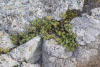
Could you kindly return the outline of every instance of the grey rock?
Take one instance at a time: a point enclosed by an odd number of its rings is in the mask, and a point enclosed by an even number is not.
[[[100,20],[100,7],[96,8],[95,8],[91,10],[92,14],[92,16],[96,19]]]
[[[19,65],[19,63],[11,58],[10,56],[6,54],[2,54],[1,56],[0,54],[0,67],[12,67],[16,65]]]
[[[61,14],[66,12],[68,8],[68,1],[66,0],[42,0],[40,1],[44,4],[43,5],[45,12],[46,16],[50,16],[54,19],[61,20]]]
[[[65,47],[58,45],[58,44],[55,40],[51,39],[52,40],[48,40],[44,41],[43,48],[42,46],[43,51],[49,55],[50,57],[50,55],[55,57],[62,58],[67,58],[71,56],[72,56],[72,52],[66,52],[66,51]]]
[[[77,49],[76,50],[74,53],[74,57],[76,57],[76,61],[80,63],[81,61],[81,63],[85,63],[89,61],[92,56],[94,56],[98,55],[98,50],[96,49],[90,49],[87,47],[80,47]]]
[[[96,35],[97,37],[100,33],[100,20],[95,19],[93,16],[90,16],[86,14],[83,14],[82,17],[77,17],[73,19],[70,23],[72,24],[73,28],[72,27],[73,32],[77,35],[76,40],[80,45],[85,45],[89,43],[91,43],[91,42],[96,40]]]
[[[25,31],[25,27],[27,24],[28,26],[30,22],[31,22],[37,18],[42,18],[48,16],[52,16],[50,17],[57,20],[61,20],[61,14],[65,13],[67,11],[68,7],[72,10],[73,9],[81,10],[83,6],[84,2],[84,0],[0,0],[0,22],[1,26],[0,27],[5,30],[6,30],[10,33],[18,33],[23,32]]]
[[[22,15],[13,15],[15,16],[12,15],[4,18],[3,19],[2,21],[1,19],[1,25],[2,29],[6,30],[7,31],[9,32],[7,33],[11,33],[24,32],[25,30],[25,26],[28,26],[29,24],[29,22],[22,17],[20,16]]]
[[[10,56],[14,59],[18,61],[26,61],[31,63],[35,63],[40,59],[41,53],[41,39],[38,35],[37,37],[35,37],[29,41],[22,45],[17,47],[18,48],[13,49],[10,53]]]
[[[40,67],[40,64],[35,64],[27,63],[23,62],[21,65],[21,67]]]
[[[100,35],[96,37],[96,40],[88,44],[87,45],[88,48],[98,49],[100,45]]]
[[[84,0],[68,0],[69,9],[72,9],[70,10],[74,9],[81,10],[82,12],[82,8],[84,5]]]
[[[10,37],[6,32],[2,31],[0,31],[0,48],[3,49],[10,49],[15,47],[15,45],[13,45],[10,39]]]
[[[43,67],[65,67],[65,65],[64,64],[66,59],[71,57],[72,56],[72,52],[69,52],[64,49],[66,48],[59,45],[58,44],[55,40],[51,39],[52,40],[48,40],[44,41],[42,49],[43,49],[42,52],[42,53]],[[69,64],[67,62],[66,60],[66,64]],[[70,62],[70,61],[69,60],[69,62]]]
[[[78,67],[76,66],[77,62],[75,59],[76,58],[71,58],[73,57],[70,58],[65,60],[65,61],[62,67]]]

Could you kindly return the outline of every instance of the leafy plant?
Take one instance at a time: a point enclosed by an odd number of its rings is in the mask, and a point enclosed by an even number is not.
[[[18,65],[14,65],[13,67],[18,67]]]
[[[100,3],[100,0],[97,1]]]
[[[0,53],[5,53],[3,54],[9,53],[10,49],[6,49],[0,48]]]
[[[35,21],[31,22],[30,27],[27,27],[26,25],[26,32],[23,34],[17,34],[11,35],[12,42],[17,45],[20,45],[26,42],[36,36],[40,36],[45,40],[46,40],[54,38],[60,45],[65,46],[67,50],[71,50],[73,51],[75,47],[79,46],[78,45],[75,41],[76,36],[75,35],[72,31],[71,28],[72,30],[72,24],[71,26],[70,22],[73,18],[77,16],[77,15],[70,10],[69,10],[64,14],[62,14],[62,18],[64,18],[60,21],[54,20],[49,17],[48,17],[41,19],[36,19]]]

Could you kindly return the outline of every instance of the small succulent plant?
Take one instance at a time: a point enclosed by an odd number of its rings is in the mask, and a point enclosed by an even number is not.
[[[6,54],[9,53],[10,49],[6,49],[0,48],[0,53]]]
[[[64,18],[60,21],[54,20],[50,18],[50,16],[47,17],[42,19],[36,19],[35,21],[31,22],[30,27],[27,27],[26,25],[26,31],[23,35],[23,33],[19,34],[15,34],[11,35],[12,42],[17,45],[20,45],[26,42],[36,36],[40,36],[45,40],[52,39],[52,38],[56,40],[60,45],[65,46],[67,50],[69,50],[73,51],[75,47],[79,46],[78,45],[75,40],[76,36],[72,31],[71,28],[72,30],[72,24],[71,26],[70,22],[73,18],[77,16],[74,12],[73,14],[73,11],[69,10],[67,10],[67,12],[60,17]]]

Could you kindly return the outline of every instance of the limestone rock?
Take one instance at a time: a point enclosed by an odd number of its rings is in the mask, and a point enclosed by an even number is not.
[[[82,8],[84,5],[84,0],[68,0],[69,9],[72,9],[70,10],[74,9],[81,10],[82,12]]]
[[[19,65],[19,63],[11,58],[10,56],[6,54],[2,54],[1,56],[0,54],[0,67],[12,67],[16,65]]]
[[[91,10],[92,14],[92,16],[96,19],[100,20],[100,7],[96,8],[95,8]]]
[[[14,59],[18,61],[26,61],[31,63],[35,63],[40,59],[41,53],[41,39],[38,35],[37,37],[35,37],[29,41],[22,45],[17,47],[18,48],[13,49],[10,53],[10,56]]]
[[[51,39],[52,40],[48,40],[44,41],[42,49],[43,49],[42,54],[43,65],[45,65],[42,67],[64,67],[64,63],[66,59],[72,56],[72,52],[67,52],[64,47],[61,46],[57,44],[57,42],[55,40]]]
[[[14,45],[13,45],[10,39],[10,37],[6,32],[2,31],[0,31],[0,48],[3,49],[10,49],[14,47],[16,46]]]
[[[61,14],[65,13],[67,11],[68,7],[72,10],[73,9],[81,10],[83,6],[84,2],[84,0],[0,0],[0,25],[1,25],[0,27],[5,30],[6,30],[10,33],[17,33],[24,32],[25,30],[25,26],[30,25],[28,24],[37,18],[42,18],[48,16],[52,16],[50,17],[57,20],[61,20]]]
[[[8,33],[16,33],[20,32],[20,33],[25,31],[25,26],[29,26],[29,22],[22,17],[20,16],[22,15],[13,15],[15,16],[11,15],[9,16],[8,16],[4,18],[0,21],[2,29],[6,30]]]
[[[100,35],[98,36],[97,36],[95,41],[92,42],[87,44],[88,49],[89,48],[98,49],[100,45]]]
[[[100,35],[100,20],[95,19],[93,16],[90,16],[86,14],[83,14],[82,17],[77,17],[73,19],[70,23],[72,24],[73,29],[72,29],[75,34],[77,35],[76,40],[80,45],[86,45],[87,43],[91,43],[91,42],[96,40],[96,36]]]
[[[38,64],[32,64],[23,62],[21,65],[21,67],[40,67],[40,65]]]
[[[86,47],[79,47],[74,53],[75,58],[76,56],[76,61],[80,63],[80,62],[83,63],[88,62],[92,56],[94,56],[98,55],[98,53],[97,49],[90,49]]]
[[[66,52],[66,51],[65,47],[58,45],[58,44],[55,40],[51,39],[52,40],[46,40],[43,45],[43,51],[49,55],[50,57],[50,55],[56,57],[63,58],[67,58],[73,55],[72,54],[71,52]]]

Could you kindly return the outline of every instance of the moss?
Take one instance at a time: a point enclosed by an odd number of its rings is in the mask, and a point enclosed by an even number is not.
[[[13,67],[18,67],[18,65],[14,65]]]
[[[72,32],[71,28],[72,30],[72,24],[71,26],[70,22],[73,18],[77,16],[77,15],[70,10],[69,10],[64,14],[62,14],[62,18],[64,18],[60,21],[54,20],[49,17],[51,16],[47,16],[47,17],[42,19],[38,19],[32,22],[31,23],[30,27],[27,27],[26,25],[26,32],[23,34],[17,34],[11,35],[12,42],[17,45],[20,45],[26,42],[36,36],[40,36],[45,40],[52,39],[52,38],[56,39],[56,40],[60,45],[65,46],[67,50],[69,50],[73,51],[75,47],[79,46],[78,45],[75,41],[76,35]]]
[[[97,1],[100,3],[100,0]]]
[[[0,53],[4,53],[5,54],[9,53],[10,49],[6,49],[0,48]]]

